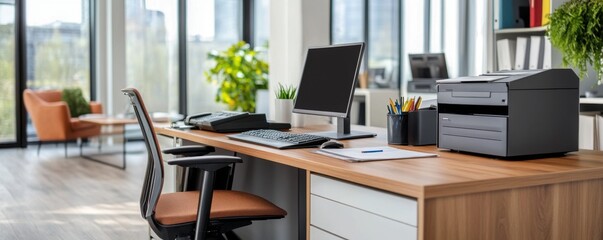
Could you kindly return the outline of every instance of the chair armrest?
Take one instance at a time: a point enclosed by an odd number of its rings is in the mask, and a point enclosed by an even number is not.
[[[89,104],[91,112],[91,113],[96,114],[102,114],[103,111],[102,104],[98,102],[91,101]]]
[[[196,145],[188,145],[190,146],[185,146],[170,148],[164,149],[162,152],[165,154],[178,155],[182,155],[187,157],[198,156],[206,155],[207,154],[215,151],[215,148],[210,146]]]
[[[234,163],[241,163],[242,159],[238,157],[231,156],[217,155],[211,156],[205,156],[189,157],[179,158],[168,160],[168,165],[175,165],[183,167],[187,167],[198,168],[208,171],[214,171],[227,166]]]

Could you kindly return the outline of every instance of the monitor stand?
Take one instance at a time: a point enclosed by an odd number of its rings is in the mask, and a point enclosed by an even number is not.
[[[337,132],[332,131],[322,132],[314,132],[308,134],[316,135],[338,140],[363,138],[374,137],[378,134],[368,132],[354,131],[350,131],[351,126],[349,117],[343,118],[337,117]]]

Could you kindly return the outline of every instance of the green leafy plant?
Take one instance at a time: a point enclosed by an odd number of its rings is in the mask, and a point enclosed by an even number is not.
[[[597,75],[598,83],[600,86],[603,73],[603,0],[571,0],[558,7],[553,13],[549,15],[550,23],[547,28],[547,34],[550,38],[551,44],[563,53],[563,66],[572,65],[578,69],[580,77],[583,78],[586,74],[588,65],[592,65]]]
[[[91,113],[90,105],[83,96],[81,88],[65,88],[62,92],[62,100],[66,102],[69,108],[72,117],[78,117],[82,115]]]
[[[287,86],[283,86],[282,84],[278,83],[278,87],[275,93],[277,99],[294,99],[296,95],[296,87],[295,87],[291,85]]]
[[[216,102],[221,102],[228,105],[229,110],[240,110],[250,112],[255,112],[255,103],[256,91],[260,89],[268,89],[268,74],[269,72],[268,63],[260,59],[257,52],[250,47],[247,43],[241,41],[221,52],[213,51],[208,54],[208,59],[213,60],[216,64],[204,74],[208,81],[218,85],[219,87],[215,97]]]

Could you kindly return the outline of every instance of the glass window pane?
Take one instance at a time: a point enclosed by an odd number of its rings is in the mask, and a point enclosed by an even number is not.
[[[16,142],[16,116],[15,112],[16,100],[15,83],[16,85],[15,72],[15,10],[14,1],[0,1],[0,143]]]
[[[213,63],[207,60],[208,53],[213,50],[221,51],[226,49],[231,45],[242,39],[242,1],[236,0],[188,0],[187,27],[188,25],[187,48],[188,71],[187,98],[188,113],[207,112],[217,111],[226,109],[225,105],[215,102],[215,97],[218,87],[208,82],[203,73],[211,67]]]
[[[35,89],[62,89],[68,87],[80,87],[87,98],[90,92],[89,19],[89,0],[64,0],[60,1],[38,0],[28,0],[26,5],[27,39],[27,87]]]
[[[364,0],[332,0],[332,43],[336,44],[340,43],[357,42],[364,41]]]
[[[459,77],[460,55],[459,49],[460,41],[460,27],[459,29],[460,21],[459,22],[460,17],[459,13],[461,4],[458,0],[456,1],[444,1],[443,14],[444,18],[443,35],[445,39],[443,49],[446,55],[446,61],[447,61],[449,77]]]
[[[406,81],[412,79],[409,62],[408,54],[417,53],[425,53],[425,32],[427,31],[427,27],[425,23],[425,0],[414,0],[412,1],[405,1],[403,9],[403,21],[404,25],[402,29],[404,31],[402,60],[403,59],[403,77]]]
[[[430,40],[429,38],[430,43],[429,50],[434,53],[443,51],[442,50],[442,0],[430,0]]]
[[[368,65],[369,87],[384,88],[398,88],[399,44],[399,0],[383,0],[381,1],[369,1],[369,29],[368,54]]]
[[[470,34],[468,38],[470,49],[473,54],[472,61],[470,61],[468,68],[468,75],[478,75],[482,74],[486,72],[486,68],[485,64],[486,60],[485,56],[486,54],[486,44],[487,38],[486,34],[487,30],[487,23],[486,19],[487,15],[487,5],[484,1],[476,0],[470,1],[471,5],[469,22],[470,28],[472,28],[473,35]]]
[[[254,1],[254,5],[255,3],[254,10],[254,42],[256,48],[260,47],[263,49],[268,46],[270,21],[269,23],[270,15],[270,0],[258,0]]]
[[[126,43],[127,85],[135,87],[139,89],[145,101],[147,109],[152,112],[178,112],[178,86],[179,73],[178,62],[178,1],[148,0],[126,0]]]

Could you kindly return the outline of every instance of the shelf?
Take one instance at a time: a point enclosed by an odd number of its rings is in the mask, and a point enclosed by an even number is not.
[[[580,98],[580,104],[602,104],[603,106],[603,98]]]
[[[501,29],[495,30],[495,34],[510,34],[529,33],[543,33],[545,32],[547,27],[545,26],[539,26],[541,27],[527,28],[513,28]]]

